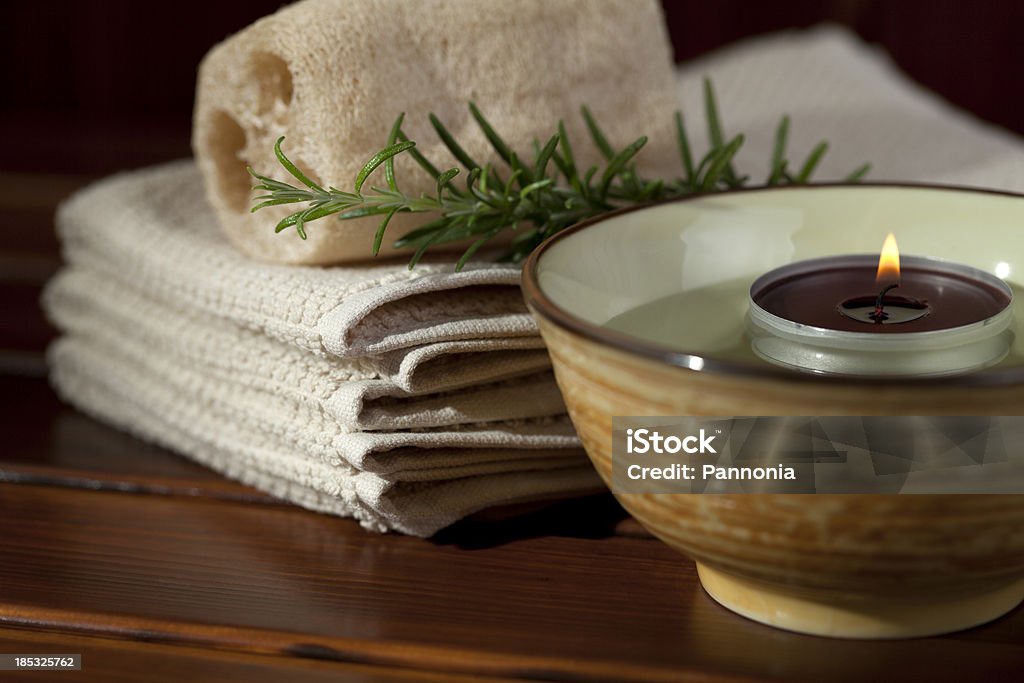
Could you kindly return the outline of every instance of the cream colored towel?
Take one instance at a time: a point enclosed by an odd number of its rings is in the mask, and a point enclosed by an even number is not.
[[[409,433],[406,448],[393,448],[384,459],[367,450],[361,471],[344,462],[329,462],[292,441],[290,435],[271,429],[254,429],[252,423],[238,419],[264,397],[244,394],[225,396],[229,403],[210,399],[221,389],[204,377],[198,386],[188,384],[196,379],[172,373],[159,376],[106,348],[68,336],[56,342],[50,350],[53,381],[64,397],[85,412],[146,439],[185,454],[227,476],[307,508],[358,519],[366,528],[378,531],[394,530],[425,537],[483,507],[600,490],[599,479],[589,463],[578,453],[516,461],[516,452],[488,449],[487,454],[506,457],[502,460],[481,459],[481,449],[432,449],[428,435],[417,440],[418,433]]]
[[[406,391],[376,357],[348,358],[323,357],[245,329],[216,316],[170,304],[143,294],[116,275],[75,266],[63,270],[48,284],[44,304],[56,326],[67,334],[95,339],[109,346],[130,345],[163,362],[170,357],[183,366],[205,368],[208,372],[225,374],[240,384],[283,394],[305,402],[314,402],[345,431],[413,429],[558,415],[566,412],[542,351],[527,350],[449,355],[420,364],[409,374],[415,391]],[[497,353],[508,355],[508,363],[496,362],[492,357]]]
[[[525,309],[518,289],[519,269],[508,265],[473,264],[456,274],[449,259],[435,259],[410,271],[403,260],[380,260],[371,265],[329,268],[273,265],[253,261],[235,250],[217,229],[215,215],[204,199],[200,176],[192,162],[179,162],[106,179],[71,198],[59,208],[57,225],[68,261],[117,277],[153,297],[185,309],[201,311],[317,354],[356,357],[413,349],[431,343],[476,341],[475,350],[489,351],[541,346],[535,325]],[[449,351],[462,354],[467,347],[451,345]]]
[[[295,263],[333,263],[369,257],[377,219],[344,222],[324,220],[309,226],[309,240],[274,235],[273,226],[287,211],[286,207],[249,214],[251,179],[244,168],[248,163],[264,174],[280,174],[272,149],[277,136],[286,135],[285,152],[321,182],[348,190],[362,164],[384,146],[395,117],[406,111],[404,129],[439,169],[456,165],[426,120],[428,112],[435,112],[478,163],[500,162],[470,117],[466,104],[472,99],[514,149],[527,153],[535,140],[547,141],[563,117],[578,150],[582,169],[597,161],[578,111],[587,103],[613,143],[622,146],[644,133],[653,139],[638,159],[647,169],[674,167],[672,117],[676,104],[670,46],[657,0],[525,0],[482,4],[473,0],[303,0],[261,20],[212,49],[200,67],[194,122],[193,150],[206,179],[208,196],[226,233],[245,253],[267,261]],[[396,165],[402,189],[415,195],[434,191],[435,182],[404,155]],[[393,238],[423,219],[399,213],[391,227]]]
[[[241,256],[211,224],[213,217],[200,192],[198,175],[191,164],[173,164],[103,181],[72,198],[59,210],[58,225],[67,260],[73,265],[51,283],[44,300],[56,324],[63,330],[147,351],[156,363],[175,356],[181,365],[202,365],[206,372],[228,374],[234,382],[312,400],[332,417],[334,432],[431,427],[565,414],[549,373],[549,362],[516,286],[497,285],[519,275],[513,268],[479,265],[464,273],[453,273],[449,262],[411,273],[401,261],[373,267],[303,267],[260,264]],[[519,447],[531,434],[521,430],[490,443],[494,447]],[[514,384],[484,384],[520,377]],[[432,444],[457,446],[452,439]],[[576,445],[570,436],[563,446]]]
[[[113,342],[108,338],[71,333],[61,340],[62,350],[55,358],[112,384],[111,388],[166,421],[178,414],[189,416],[176,426],[190,432],[198,413],[215,414],[258,437],[275,437],[287,442],[297,451],[330,465],[395,476],[407,471],[418,471],[417,478],[437,479],[502,469],[536,468],[553,459],[582,462],[574,432],[565,416],[401,431],[346,432],[318,404],[270,387],[251,386],[235,380],[233,376],[182,363],[177,358],[151,353],[128,340]],[[180,408],[156,410],[153,402],[164,398],[184,404]]]
[[[410,273],[403,263],[330,269],[257,264],[238,254],[212,226],[212,215],[204,202],[181,201],[199,190],[198,174],[190,164],[176,164],[104,180],[63,205],[57,220],[69,265],[48,285],[43,304],[65,336],[50,351],[54,383],[63,397],[93,416],[181,452],[225,474],[311,508],[355,517],[370,528],[426,535],[483,506],[596,490],[597,480],[579,446],[550,373],[547,357],[519,298],[514,269],[479,265],[459,276],[435,264],[422,273]]]
[[[866,161],[873,165],[868,181],[908,181],[946,183],[1024,192],[1024,145],[1020,138],[957,109],[906,77],[881,49],[865,44],[847,30],[823,25],[811,30],[779,33],[738,43],[688,64],[680,73],[679,90],[684,112],[692,122],[702,117],[701,81],[706,75],[713,79],[727,134],[745,133],[746,141],[738,156],[738,169],[757,180],[767,176],[775,126],[782,114],[791,114],[791,158],[802,161],[818,141],[825,139],[832,143],[816,177],[822,180],[840,178]],[[694,146],[701,149],[706,139],[703,128],[691,125]]]

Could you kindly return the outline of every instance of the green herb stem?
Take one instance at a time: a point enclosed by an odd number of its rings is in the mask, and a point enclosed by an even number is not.
[[[454,182],[463,169],[451,168],[441,171],[420,153],[401,128],[405,116],[400,114],[391,129],[385,147],[371,157],[357,174],[351,192],[321,187],[300,170],[282,151],[283,136],[274,146],[275,156],[298,186],[247,170],[256,179],[253,212],[275,205],[305,204],[276,224],[277,233],[292,227],[305,240],[307,224],[332,215],[344,220],[372,216],[382,217],[374,236],[373,253],[378,254],[391,219],[399,213],[432,214],[429,221],[395,241],[395,247],[416,249],[409,266],[413,268],[429,248],[453,241],[473,240],[455,266],[459,271],[474,253],[505,231],[517,232],[503,260],[520,261],[546,238],[582,220],[621,207],[743,187],[749,178],[737,176],[733,164],[745,136],[726,137],[710,80],[704,80],[705,113],[711,147],[696,165],[681,114],[676,113],[675,126],[683,176],[674,179],[644,178],[638,174],[634,160],[648,140],[642,136],[620,149],[614,149],[589,109],[581,112],[592,142],[604,159],[604,167],[590,167],[581,176],[564,124],[559,120],[556,131],[542,147],[535,141],[531,158],[520,158],[472,102],[468,105],[472,116],[508,170],[506,179],[490,164],[482,167],[468,155],[438,118],[431,113],[430,122],[440,138],[465,171],[465,191]],[[766,185],[808,183],[829,145],[821,141],[793,176],[785,156],[790,120],[784,116],[777,129]],[[408,154],[435,182],[435,194],[415,196],[400,191],[393,160],[401,154]],[[386,188],[367,185],[370,176],[383,165]],[[847,176],[847,181],[858,181],[869,171],[866,163]]]

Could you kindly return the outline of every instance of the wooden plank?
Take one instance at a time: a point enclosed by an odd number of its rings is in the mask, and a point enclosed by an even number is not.
[[[415,683],[479,683],[508,681],[513,680],[404,670],[292,657],[273,657],[199,648],[41,632],[17,629],[0,629],[0,652],[23,654],[82,654],[82,669],[72,675],[67,672],[33,672],[30,677],[31,681],[49,680],[66,683],[70,678],[77,683],[180,683],[184,681],[244,681],[248,683],[305,683],[352,682],[381,683],[388,681]]]
[[[791,634],[754,624],[715,605],[699,587],[692,564],[660,543],[620,537],[597,540],[543,537],[472,550],[405,537],[370,535],[351,522],[286,507],[242,505],[202,499],[123,495],[27,486],[0,486],[0,622],[9,625],[262,653],[281,654],[436,671],[561,680],[728,680],[751,679],[810,680],[958,680],[968,671],[982,679],[1018,672],[1023,660],[1024,611],[967,633],[923,640],[876,642],[831,640]]]

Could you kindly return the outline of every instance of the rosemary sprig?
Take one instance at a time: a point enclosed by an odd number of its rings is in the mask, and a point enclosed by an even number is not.
[[[748,176],[738,176],[732,165],[745,137],[726,137],[710,80],[704,79],[705,114],[711,148],[695,163],[682,115],[676,112],[675,127],[684,176],[673,179],[649,179],[639,176],[633,159],[648,141],[644,136],[616,151],[590,112],[584,107],[581,112],[592,141],[604,159],[603,167],[593,166],[580,172],[563,121],[544,145],[534,142],[531,158],[525,161],[504,141],[472,102],[468,108],[505,167],[481,166],[466,153],[438,118],[431,113],[430,121],[441,140],[464,169],[452,167],[442,172],[419,152],[402,130],[403,114],[395,121],[384,148],[370,158],[358,173],[352,191],[321,187],[301,171],[282,151],[280,137],[273,148],[279,163],[300,185],[289,184],[248,170],[258,182],[253,188],[266,193],[255,198],[254,212],[269,206],[289,204],[308,205],[280,220],[275,229],[278,233],[292,227],[305,240],[307,223],[332,215],[342,219],[381,216],[372,251],[377,255],[391,219],[399,213],[429,213],[432,219],[398,239],[394,246],[415,248],[409,267],[413,269],[430,247],[452,241],[473,240],[456,265],[457,271],[482,247],[507,229],[517,232],[504,259],[518,262],[546,238],[577,222],[626,205],[650,202],[746,186]],[[766,185],[807,183],[829,146],[820,142],[794,173],[785,153],[790,119],[784,116],[778,125]],[[401,191],[394,173],[394,158],[405,152],[435,181],[435,193],[412,196]],[[384,166],[385,187],[365,186],[368,179],[380,166]],[[871,167],[865,164],[846,177],[852,183],[862,178]],[[466,180],[460,185],[454,179],[464,171]]]

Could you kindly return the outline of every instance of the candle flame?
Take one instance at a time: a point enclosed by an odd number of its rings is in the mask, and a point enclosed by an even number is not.
[[[900,265],[899,252],[896,240],[893,234],[889,233],[884,242],[879,260],[876,278],[876,283],[880,284],[885,283],[899,282],[900,278]]]

